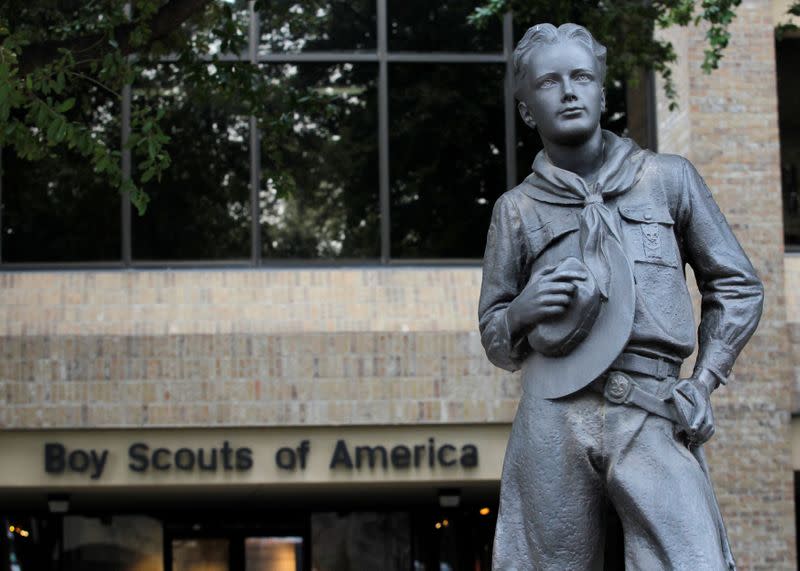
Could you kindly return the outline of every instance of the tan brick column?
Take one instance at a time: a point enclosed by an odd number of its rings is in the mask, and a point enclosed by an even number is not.
[[[719,434],[709,447],[713,475],[740,569],[796,569],[793,486],[789,441],[791,402],[790,362],[784,292],[782,210],[781,205],[774,42],[771,4],[765,1],[745,0],[738,9],[731,42],[720,69],[708,76],[700,71],[706,41],[703,28],[668,33],[684,59],[677,65],[681,110],[670,115],[661,92],[659,110],[659,140],[661,152],[675,152],[687,156],[701,172],[764,282],[766,290],[766,304],[760,327],[736,364],[729,386],[714,394]]]

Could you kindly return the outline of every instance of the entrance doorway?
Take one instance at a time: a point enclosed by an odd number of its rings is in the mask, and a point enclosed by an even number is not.
[[[165,531],[165,571],[308,571],[308,558],[306,554],[308,543],[301,530],[299,534],[273,533],[263,529],[229,528],[219,527],[215,529],[198,529],[196,525],[188,528],[167,525]]]

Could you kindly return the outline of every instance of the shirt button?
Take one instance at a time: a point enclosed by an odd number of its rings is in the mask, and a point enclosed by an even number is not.
[[[649,221],[650,220],[652,219],[652,214],[648,212],[649,213],[645,213],[644,218]]]

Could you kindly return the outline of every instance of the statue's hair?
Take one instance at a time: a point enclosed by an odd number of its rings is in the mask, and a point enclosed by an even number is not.
[[[601,85],[604,81],[606,73],[606,48],[596,40],[588,30],[582,26],[572,23],[565,23],[557,28],[551,24],[545,23],[530,27],[516,46],[513,56],[515,87],[515,97],[520,100],[529,66],[526,61],[529,54],[540,45],[545,44],[550,45],[565,41],[575,41],[589,48],[597,60]]]

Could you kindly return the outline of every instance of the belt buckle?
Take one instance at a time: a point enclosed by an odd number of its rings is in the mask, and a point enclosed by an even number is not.
[[[631,392],[633,387],[633,380],[627,375],[619,371],[611,371],[607,377],[604,389],[604,395],[607,400],[616,404],[624,404]]]

